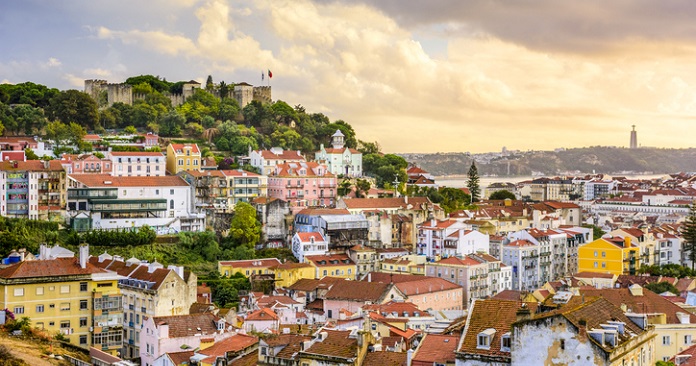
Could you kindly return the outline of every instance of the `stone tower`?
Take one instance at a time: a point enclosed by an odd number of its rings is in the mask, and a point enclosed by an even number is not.
[[[637,132],[635,129],[635,125],[633,125],[633,130],[631,131],[630,138],[630,147],[631,149],[635,149],[638,148],[637,137]]]

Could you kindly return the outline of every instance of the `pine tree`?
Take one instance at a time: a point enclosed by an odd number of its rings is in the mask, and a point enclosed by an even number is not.
[[[208,77],[206,83],[206,90],[210,91],[214,88],[213,79],[211,75],[208,75]]]
[[[683,251],[691,262],[692,268],[692,272],[694,269],[694,265],[696,261],[696,204],[692,203],[689,213],[681,227],[681,234],[684,240],[683,245]]]
[[[479,178],[477,168],[473,160],[471,166],[468,172],[468,177],[467,186],[470,192],[471,198],[472,203],[479,201],[480,193]]]

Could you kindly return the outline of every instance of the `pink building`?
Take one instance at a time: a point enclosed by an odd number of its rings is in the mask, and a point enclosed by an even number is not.
[[[452,283],[441,278],[425,277],[423,279],[412,281],[396,283],[396,287],[405,295],[407,296],[407,300],[415,304],[421,309],[444,310],[463,310],[464,294],[463,287]]]
[[[110,152],[109,155],[113,163],[113,176],[164,176],[166,171],[166,160],[164,155],[160,152]]]
[[[272,198],[278,198],[289,202],[293,214],[297,213],[303,209],[309,207],[334,207],[337,193],[337,179],[335,175],[329,172],[326,166],[313,162],[292,162],[277,165],[273,174],[268,177],[268,196]]]
[[[60,160],[60,162],[67,174],[111,174],[112,170],[112,161],[109,159],[101,159],[91,154],[63,154]]]
[[[0,137],[0,151],[17,151],[24,150],[28,148],[35,150],[38,148],[38,143],[34,138],[30,137]]]

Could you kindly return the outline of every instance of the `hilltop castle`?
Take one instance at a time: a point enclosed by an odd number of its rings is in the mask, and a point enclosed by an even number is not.
[[[134,101],[144,99],[146,95],[140,94],[133,94],[132,85],[124,83],[109,83],[105,80],[89,79],[85,81],[84,92],[90,95],[94,100],[99,101],[101,94],[106,90],[107,102],[107,106],[111,106],[115,103],[123,103],[128,105],[132,105]],[[241,108],[243,108],[253,100],[257,100],[269,104],[272,100],[271,86],[254,86],[244,82],[235,84],[232,93]],[[182,93],[178,94],[168,93],[164,94],[170,98],[173,106],[177,106],[181,105],[190,97],[195,94],[196,89],[200,89],[201,84],[196,81],[192,80],[182,85]],[[219,88],[211,92],[220,99],[221,97]]]

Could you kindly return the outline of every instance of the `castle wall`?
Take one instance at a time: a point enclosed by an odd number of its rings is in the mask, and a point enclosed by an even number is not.
[[[107,85],[107,81],[105,80],[90,79],[84,81],[84,92],[92,97],[95,101],[99,101],[99,93],[104,90],[106,85]]]
[[[122,83],[120,84],[107,84],[108,98],[108,107],[116,103],[120,102],[128,105],[132,105],[133,99],[132,86],[127,84]]]
[[[258,86],[253,88],[253,100],[255,100],[259,101],[263,103],[272,103],[271,86]]]

